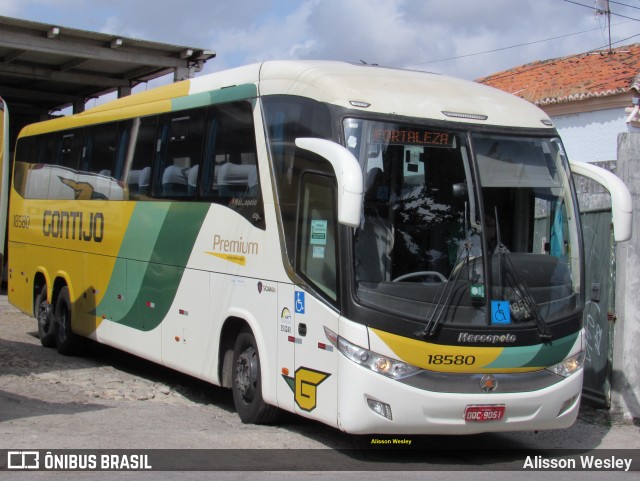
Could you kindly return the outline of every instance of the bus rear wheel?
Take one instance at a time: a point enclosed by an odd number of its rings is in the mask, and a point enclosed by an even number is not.
[[[43,347],[55,347],[55,339],[54,324],[52,321],[52,313],[51,306],[47,300],[47,288],[45,284],[36,298],[34,304],[34,311],[37,323],[39,338]]]
[[[71,318],[72,314],[70,298],[68,287],[66,286],[61,289],[57,299],[54,312],[55,342],[58,352],[64,355],[71,355],[76,354],[79,348],[80,338],[71,331]]]
[[[271,424],[275,422],[279,413],[278,409],[264,402],[262,395],[262,386],[259,354],[253,333],[248,330],[242,330],[236,340],[233,358],[233,368],[232,391],[235,406],[240,418],[243,423],[262,424]]]

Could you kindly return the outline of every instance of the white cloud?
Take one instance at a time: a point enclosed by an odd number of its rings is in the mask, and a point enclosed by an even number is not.
[[[192,0],[0,0],[3,14],[87,30],[96,30],[154,41],[216,50],[218,57],[207,64],[207,71],[273,58],[311,58],[369,62],[392,66],[416,68],[474,78],[533,61],[583,52],[606,44],[603,18],[597,19],[589,9],[559,0],[539,0],[527,2],[514,0],[458,0],[454,2],[439,0],[242,0],[227,1]],[[614,16],[613,41],[638,34],[637,22]],[[638,10],[612,4],[613,11],[634,18],[640,17]],[[533,42],[584,30],[594,31],[538,43]],[[516,48],[504,49],[512,45],[527,44]],[[640,42],[637,37],[625,43]],[[493,50],[493,53],[468,55]]]

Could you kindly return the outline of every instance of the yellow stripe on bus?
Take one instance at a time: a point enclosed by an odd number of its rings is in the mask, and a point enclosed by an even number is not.
[[[172,100],[178,97],[189,95],[190,81],[184,81],[135,94],[88,110],[76,115],[63,117],[35,124],[25,127],[20,136],[28,136],[68,129],[88,125],[167,112],[172,110]]]
[[[507,368],[488,368],[504,351],[505,347],[484,347],[434,344],[397,335],[371,328],[371,332],[378,336],[395,354],[398,359],[420,368],[432,371],[445,372],[525,372],[540,369],[519,367]]]

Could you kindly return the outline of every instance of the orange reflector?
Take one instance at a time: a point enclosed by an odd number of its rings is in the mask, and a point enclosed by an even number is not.
[[[283,367],[281,371],[283,375],[288,376],[289,374],[289,369],[285,367]]]

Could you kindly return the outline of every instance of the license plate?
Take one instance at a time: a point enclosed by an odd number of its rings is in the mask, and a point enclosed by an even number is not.
[[[464,416],[465,422],[487,422],[500,420],[504,417],[505,409],[505,405],[467,405],[465,411]]]

